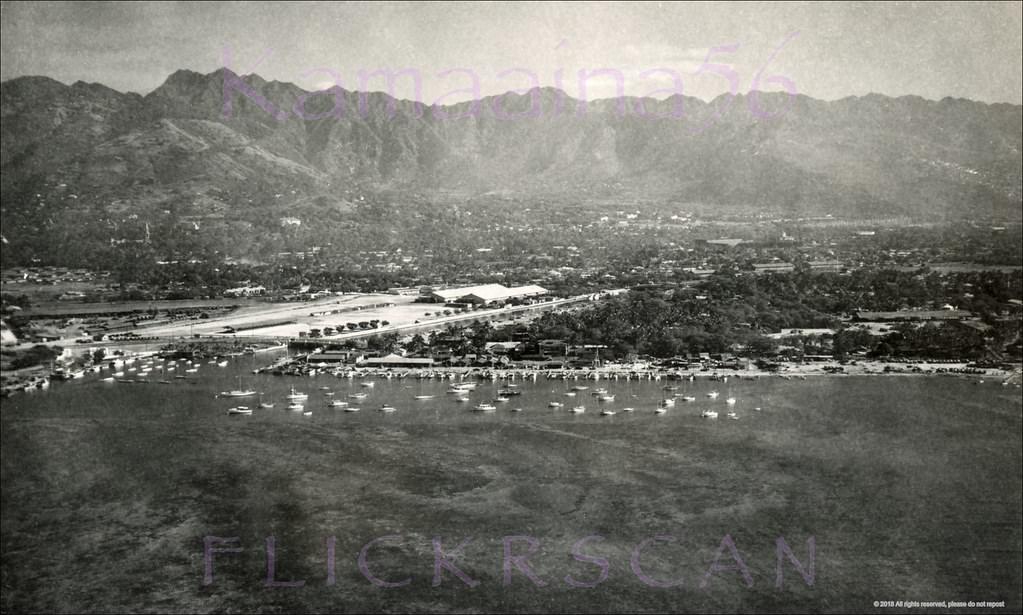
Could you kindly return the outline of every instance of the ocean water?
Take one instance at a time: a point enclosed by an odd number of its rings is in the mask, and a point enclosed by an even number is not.
[[[454,402],[446,381],[375,379],[373,387],[327,375],[301,379],[251,374],[255,359],[246,356],[223,368],[205,364],[189,381],[153,373],[148,384],[102,383],[97,375],[4,399],[2,410],[2,605],[4,611],[286,612],[291,611],[458,612],[847,612],[873,609],[874,601],[1005,601],[1005,613],[1020,611],[1023,445],[1020,390],[969,379],[933,376],[853,377],[671,382],[698,399],[655,415],[666,381],[515,381],[523,393],[487,415],[471,411],[476,402],[492,400],[503,383],[481,382],[467,404]],[[342,400],[355,391],[369,394],[358,413],[328,408],[322,386]],[[216,393],[240,386],[259,390],[277,407],[259,410],[256,398],[218,399]],[[309,394],[310,416],[288,411],[283,397],[293,387]],[[256,408],[252,416],[227,416],[226,408],[241,404]],[[589,393],[606,386],[617,399],[601,404]],[[268,538],[273,538],[273,575],[268,582]],[[590,386],[572,398],[563,395],[573,385]],[[700,418],[702,409],[719,410],[718,420]],[[726,419],[730,395],[739,420]],[[385,402],[398,408],[393,414],[378,411]],[[436,549],[444,562],[435,579]],[[584,415],[566,411],[584,403]],[[605,405],[619,413],[600,417]]]

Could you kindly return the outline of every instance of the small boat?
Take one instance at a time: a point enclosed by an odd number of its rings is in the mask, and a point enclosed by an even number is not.
[[[717,411],[709,410],[705,410],[701,413],[701,417],[706,418],[714,418],[714,419],[718,418],[718,413]]]
[[[336,394],[335,393],[331,391],[328,391],[324,393],[325,397],[332,397]]]
[[[433,399],[435,395],[417,395],[413,397],[415,398],[413,399],[420,400],[426,400]]]
[[[696,397],[692,396],[683,396],[681,399],[685,402],[691,402],[696,401]]]
[[[104,378],[100,381],[105,382],[114,382],[115,379],[112,377],[106,377],[108,378]]]
[[[308,399],[308,394],[297,392],[292,386],[290,394],[285,397],[290,401],[300,401]]]
[[[486,403],[481,402],[474,407],[474,410],[481,412],[492,412],[497,410],[496,406]]]
[[[375,386],[375,382],[363,382],[359,384],[362,385],[360,386],[367,388],[372,388]]]
[[[666,407],[662,405],[654,409],[655,414],[662,414],[666,413],[667,409]]]
[[[395,412],[396,408],[392,406],[386,404],[381,406],[380,411],[386,413]]]
[[[516,408],[511,409],[511,412],[522,412],[523,410],[524,409],[518,407]]]
[[[668,408],[676,406],[675,405],[675,400],[670,398],[669,399],[665,399],[661,401],[660,406],[664,408]]]
[[[586,409],[585,410],[585,406],[576,406],[571,409],[572,414],[573,413],[584,413]]]
[[[717,398],[720,394],[716,391],[712,391],[712,392],[707,393],[707,397],[713,399]]]
[[[186,373],[196,373],[199,371],[198,368],[193,368],[189,369],[185,369]]]
[[[246,406],[238,406],[228,409],[228,415],[250,415],[254,412]]]
[[[551,401],[550,403],[549,401],[548,407],[554,408],[558,408],[563,407],[564,404],[555,401]]]
[[[172,384],[172,381],[166,380],[159,380],[158,383],[161,384]]]
[[[498,403],[504,403],[510,401],[509,397],[499,396],[493,400]]]
[[[304,410],[304,405],[299,403],[292,403],[288,405],[288,410],[295,411],[300,411]]]
[[[345,412],[357,412],[361,409],[357,406],[346,406],[344,409]]]
[[[454,398],[454,401],[459,402],[466,402],[470,401],[468,397],[460,396]]]
[[[737,420],[739,419],[738,415],[734,412],[730,412],[726,414],[728,418],[733,420]]]
[[[319,387],[319,390],[325,391],[329,391],[330,389],[330,387],[326,386],[323,386]]]
[[[238,389],[220,393],[220,397],[244,397],[253,396],[259,394],[255,391],[251,390],[236,390]]]
[[[606,394],[598,397],[598,400],[602,402],[610,402],[615,400],[615,395]]]
[[[346,402],[338,400],[334,400],[328,403],[328,407],[337,408],[347,407],[349,404]]]
[[[634,408],[632,407],[625,407],[624,409],[623,407],[623,412],[629,413],[634,412]]]
[[[600,412],[600,415],[605,416],[612,416],[616,414],[616,412],[612,410],[608,409],[605,409]]]
[[[225,360],[218,363],[216,364],[220,367],[225,367],[228,365],[228,361],[226,360]]]
[[[729,405],[735,405],[736,403],[736,398],[732,397],[730,397],[726,399],[726,403]]]
[[[754,410],[759,412],[760,410],[761,412],[761,407],[755,407]]]
[[[312,411],[304,411],[303,414],[305,416],[310,416],[312,415]]]
[[[259,403],[259,407],[265,409],[270,409],[274,408],[275,404],[273,403],[264,403]]]
[[[359,400],[364,399],[368,397],[368,394],[364,393],[354,393],[347,396],[350,398]]]
[[[588,389],[588,386],[583,386],[577,385],[572,387],[573,392],[574,391],[583,391]]]
[[[575,397],[577,393],[573,392],[567,392],[566,391],[565,396],[571,397]]]

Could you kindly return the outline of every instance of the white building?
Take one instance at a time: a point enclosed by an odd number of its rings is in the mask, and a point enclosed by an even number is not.
[[[544,295],[549,291],[539,286],[531,285],[510,288],[500,284],[488,284],[479,286],[437,290],[431,291],[430,296],[434,301],[447,303],[453,301],[466,303],[485,304]]]

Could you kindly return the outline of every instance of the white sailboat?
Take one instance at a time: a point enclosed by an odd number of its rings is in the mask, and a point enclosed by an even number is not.
[[[253,396],[259,394],[255,391],[250,389],[242,389],[240,385],[240,376],[238,379],[238,388],[230,391],[222,392],[220,394],[221,397],[244,397]]]

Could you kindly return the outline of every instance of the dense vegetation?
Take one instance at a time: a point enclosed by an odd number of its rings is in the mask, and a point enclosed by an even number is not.
[[[574,344],[605,344],[613,356],[633,354],[667,357],[686,353],[740,351],[755,355],[772,354],[778,343],[763,334],[790,328],[845,328],[856,311],[891,311],[914,308],[937,309],[950,302],[977,315],[999,341],[1010,342],[1019,329],[1019,319],[1005,318],[1010,308],[1009,301],[1023,294],[1023,273],[976,272],[943,275],[928,271],[910,272],[860,270],[848,275],[804,272],[766,275],[716,275],[691,287],[636,291],[604,301],[592,309],[546,314],[528,328],[533,339],[563,339]],[[936,352],[968,354],[983,350],[986,336],[977,330],[930,325],[901,324],[892,327],[892,334],[879,340],[860,330],[841,330],[832,343],[838,356],[859,348],[886,355],[919,353],[934,356]],[[805,348],[808,355],[815,349]]]

